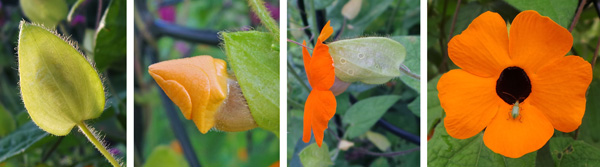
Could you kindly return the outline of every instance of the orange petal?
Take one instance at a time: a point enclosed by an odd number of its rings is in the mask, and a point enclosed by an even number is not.
[[[496,82],[495,78],[482,78],[462,70],[452,70],[443,75],[438,82],[437,88],[439,92],[438,96],[441,104],[447,116],[445,117],[444,122],[448,134],[455,138],[462,139],[470,138],[483,130],[489,123],[499,110],[510,109],[510,106],[502,101],[496,94],[495,89]]]
[[[570,49],[573,43],[573,39],[569,31],[553,21],[548,17],[543,17],[535,11],[528,10],[530,11],[524,11],[516,16],[510,28],[510,32],[509,36],[510,40],[509,46],[511,59],[520,67],[527,67],[531,72],[535,72],[546,63],[554,61],[556,59],[563,57]]]
[[[511,158],[518,158],[528,153],[538,150],[552,137],[554,130],[552,126],[541,111],[526,101],[525,101],[519,106],[521,107],[520,116],[514,119],[510,115],[511,109],[498,112],[496,116],[488,126],[484,134],[483,139],[486,146],[495,152]]]
[[[149,72],[174,103],[179,106],[183,114],[186,119],[192,119],[196,124],[199,130],[204,134],[214,126],[214,116],[225,98],[227,94],[227,86],[226,82],[227,76],[226,65],[224,61],[219,59],[214,59],[209,56],[198,56],[194,57],[165,61],[154,64],[149,67]]]
[[[305,46],[306,46],[306,42],[307,41],[303,40],[303,50],[302,50],[304,66],[307,73],[309,70],[309,69],[311,58],[310,54]],[[310,81],[311,80],[309,75],[306,76],[308,77]]]
[[[315,136],[315,140],[320,148],[324,136],[324,132],[328,125],[329,120],[335,115],[336,107],[337,106],[335,98],[331,91],[324,91],[313,89],[309,95],[306,102],[305,106],[304,115],[304,126],[303,141],[307,143],[310,139],[310,130],[306,130],[311,127]]]
[[[320,34],[318,38],[318,41],[322,41],[320,42],[318,43],[320,43],[326,40],[326,39],[330,37],[333,32],[333,28],[330,25],[330,21],[328,21],[324,27],[322,29]]]
[[[333,60],[329,52],[329,47],[326,45],[318,42],[315,47],[308,71],[307,72],[309,76],[309,81],[313,89],[323,90],[329,90],[330,87],[332,87],[335,81],[335,69],[333,65]]]
[[[505,68],[510,64],[510,60],[508,56],[508,37],[506,23],[499,14],[491,12],[485,12],[473,20],[467,29],[460,34],[452,38],[448,44],[448,54],[450,59],[458,66],[464,70],[475,75],[483,77],[498,76],[504,68]]]
[[[538,70],[537,74],[531,75],[532,91],[531,95],[526,99],[533,105],[539,108],[557,130],[565,132],[570,132],[578,128],[584,115],[586,106],[586,99],[585,95],[588,87],[592,79],[592,69],[590,64],[578,56],[566,56],[546,65]]]

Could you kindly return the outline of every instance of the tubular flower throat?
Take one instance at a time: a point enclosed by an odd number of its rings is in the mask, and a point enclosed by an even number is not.
[[[194,57],[165,61],[160,62],[149,66],[149,73],[172,101],[178,106],[186,119],[193,120],[200,132],[204,134],[208,132],[215,124],[215,117],[221,105],[228,95],[227,79],[228,75],[225,61],[220,59],[215,59],[210,56],[198,56]]]
[[[565,56],[572,46],[573,38],[568,31],[547,17],[543,17],[535,11],[524,11],[516,16],[507,33],[507,25],[498,13],[486,12],[477,17],[462,34],[455,36],[448,44],[448,56],[460,69],[452,70],[442,76],[438,83],[439,98],[446,115],[444,122],[445,128],[450,136],[460,139],[470,138],[485,129],[483,140],[486,146],[495,152],[510,158],[517,158],[539,149],[552,137],[554,129],[564,132],[574,131],[580,126],[585,110],[586,102],[585,93],[592,79],[591,65],[579,56]]]
[[[309,83],[313,89],[311,91],[305,103],[303,129],[303,141],[307,143],[310,141],[311,135],[311,129],[313,130],[316,142],[320,148],[324,135],[324,131],[327,127],[329,121],[334,115],[336,111],[336,100],[334,95],[329,89],[333,86],[335,79],[335,75],[332,56],[329,53],[329,47],[322,43],[334,32],[329,21],[323,28],[317,40],[316,46],[313,51],[313,56],[311,57],[307,49],[303,46],[303,57],[304,65]],[[306,46],[306,41],[303,41],[303,45]]]

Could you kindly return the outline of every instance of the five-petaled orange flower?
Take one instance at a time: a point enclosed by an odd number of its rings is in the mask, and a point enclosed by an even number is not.
[[[314,133],[315,139],[319,147],[321,146],[324,136],[324,132],[328,125],[328,121],[334,116],[336,109],[336,100],[334,95],[329,89],[334,85],[335,75],[332,56],[329,53],[329,47],[322,43],[334,32],[329,21],[323,28],[317,40],[316,46],[314,48],[312,58],[307,49],[303,46],[303,59],[305,68],[309,82],[313,89],[311,91],[305,103],[303,129],[303,141],[307,143],[310,141],[311,135],[311,127]],[[304,46],[306,46],[306,41],[303,41]]]
[[[495,152],[511,158],[517,158],[541,148],[551,137],[555,129],[564,132],[575,131],[581,123],[586,103],[585,93],[592,79],[591,65],[579,56],[564,56],[571,48],[574,39],[568,31],[547,17],[543,17],[534,11],[524,11],[517,15],[507,33],[507,25],[499,14],[491,12],[484,13],[477,17],[462,34],[456,36],[448,43],[448,53],[451,60],[462,69],[452,70],[441,77],[437,86],[441,103],[447,115],[444,122],[448,134],[455,138],[462,139],[472,137],[485,129],[483,139],[486,146]]]

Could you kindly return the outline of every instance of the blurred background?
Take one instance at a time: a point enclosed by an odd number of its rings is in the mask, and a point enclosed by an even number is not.
[[[279,155],[279,138],[272,132],[259,128],[243,132],[221,132],[211,131],[205,134],[200,133],[193,122],[184,118],[180,111],[163,92],[148,73],[147,67],[156,62],[193,56],[207,55],[228,61],[217,33],[221,31],[229,32],[253,30],[268,31],[260,25],[260,21],[251,11],[247,2],[242,0],[204,1],[176,0],[135,0],[135,100],[134,104],[135,144],[135,166],[261,166],[278,165]],[[279,21],[279,0],[267,0],[265,5],[275,20]]]
[[[110,166],[106,160],[82,134],[74,130],[69,135],[60,137],[51,135],[40,129],[32,122],[24,106],[20,96],[17,55],[17,44],[19,32],[19,22],[23,20],[45,25],[50,29],[56,29],[58,33],[69,38],[95,65],[103,81],[106,93],[106,104],[104,113],[99,118],[86,122],[98,130],[109,147],[109,151],[124,161],[126,154],[126,115],[125,106],[126,98],[125,23],[125,0],[51,0],[40,2],[33,0],[0,0],[0,7],[0,166]],[[40,18],[33,16],[39,14],[46,16],[53,16]],[[104,19],[105,14],[109,16]]]
[[[420,31],[420,2],[411,0],[382,0],[378,1],[346,0],[325,0],[321,1],[303,0],[288,0],[288,40],[288,58],[287,67],[288,71],[287,124],[288,137],[287,146],[287,155],[289,166],[309,166],[310,162],[323,165],[344,166],[419,166],[420,143],[419,138],[420,107],[419,80],[419,69],[420,55],[419,51]],[[314,144],[314,135],[309,143],[303,143],[302,138],[304,105],[310,91],[303,64],[302,55],[302,47],[295,43],[301,43],[306,40],[310,49],[314,47],[312,39],[318,37],[320,29],[329,21],[335,32],[325,43],[339,40],[374,36],[387,37],[400,43],[407,49],[406,58],[403,63],[417,78],[404,75],[380,85],[369,85],[361,83],[352,83],[346,91],[336,97],[337,105],[336,114],[329,122],[328,128],[325,132],[323,146],[319,149],[307,146]],[[390,97],[385,95],[394,95],[399,98],[388,109],[373,105],[373,97]],[[380,115],[375,113],[385,113]]]

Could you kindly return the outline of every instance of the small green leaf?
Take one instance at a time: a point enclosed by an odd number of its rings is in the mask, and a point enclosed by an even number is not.
[[[403,45],[395,41],[388,38],[378,37],[367,37],[365,38],[359,38],[336,41],[328,44],[330,53],[334,60],[335,72],[336,76],[342,80],[348,82],[354,82],[359,81],[368,84],[382,84],[392,79],[401,76],[400,69],[399,69],[404,60],[406,55],[406,51]]]
[[[391,38],[396,41],[397,41],[406,47],[406,59],[402,64],[409,69],[411,74],[407,74],[406,72],[402,71],[404,73],[400,76],[400,80],[416,91],[420,93],[420,79],[413,78],[416,77],[410,75],[420,75],[420,37],[416,36],[397,36]]]
[[[369,167],[386,167],[390,166],[386,159],[387,158],[381,157],[378,158],[374,161],[371,163]]]
[[[552,158],[557,166],[600,166],[600,149],[588,144],[583,141],[579,140],[574,140],[570,137],[554,137],[549,140],[550,151]]]
[[[391,143],[390,142],[385,136],[376,132],[368,131],[366,133],[367,139],[373,143],[380,151],[385,152],[391,147]]]
[[[576,8],[577,10],[578,1],[570,0],[554,0],[550,1],[544,0],[529,0],[525,1],[521,0],[507,0],[505,1],[519,10],[523,11],[528,10],[535,10],[543,16],[547,16],[560,25],[568,29],[570,25],[575,14]]]
[[[323,143],[321,147],[318,146],[317,143],[312,143],[312,144],[304,148],[299,154],[300,160],[303,166],[308,167],[326,167],[332,165],[333,165],[333,163],[330,158],[329,153],[328,147],[326,143]]]
[[[66,18],[68,10],[67,4],[65,0],[21,0],[20,5],[25,15],[34,23],[38,23],[50,28],[54,28],[58,23]]]
[[[62,136],[67,135],[76,124],[82,121],[99,117],[103,111],[105,102],[104,89],[98,74],[86,59],[79,51],[55,34],[40,26],[21,21],[21,30],[18,43],[18,55],[21,94],[26,108],[33,121],[42,129],[57,136]]]
[[[6,110],[2,104],[0,104],[0,138],[4,137],[5,136],[11,132],[16,128],[16,124],[15,120],[10,112]]]
[[[269,33],[253,31],[248,31],[244,32],[221,32],[224,43],[224,47],[232,70],[233,70],[248,104],[254,119],[259,126],[279,135],[279,52],[275,51],[271,49],[271,44],[278,43],[273,34]]]
[[[427,154],[427,164],[430,166],[503,166],[535,166],[536,156],[537,152],[533,152],[516,159],[504,157],[504,156],[495,153],[486,146],[483,141],[483,133],[480,133],[468,139],[456,139],[447,134],[446,130],[442,121],[435,129],[435,132],[432,138],[427,142],[428,146]]]
[[[337,96],[335,96],[337,104],[336,109],[336,114],[343,115],[344,115],[346,111],[350,108],[351,105],[350,100],[350,96],[349,98],[350,93],[349,92],[345,92]]]
[[[410,111],[417,116],[421,117],[420,116],[420,96],[417,97],[417,98],[408,104],[408,106],[407,106]]]
[[[368,131],[385,113],[387,110],[401,98],[401,96],[395,95],[385,95],[368,98],[361,100],[350,107],[343,117],[343,120],[345,123],[350,125],[347,130],[347,135],[349,139],[351,139],[361,135]]]
[[[126,53],[126,0],[112,0],[106,10],[98,28],[95,39],[94,58],[97,67],[99,71],[102,71],[108,67],[109,65],[117,60],[124,60]]]
[[[40,129],[32,122],[28,122],[18,128],[12,133],[5,137],[0,140],[0,162],[4,161],[11,157],[21,153],[27,150],[31,146],[49,134]]]
[[[185,159],[181,154],[176,152],[171,148],[167,146],[156,146],[148,158],[144,165],[144,167],[163,167],[167,166],[188,167],[189,165]]]
[[[598,103],[600,100],[600,77],[599,73],[594,73],[597,74],[593,79],[589,87],[586,104],[586,110],[579,131],[579,135],[580,139],[590,144],[600,148],[600,133],[597,132],[600,128],[600,103]]]

